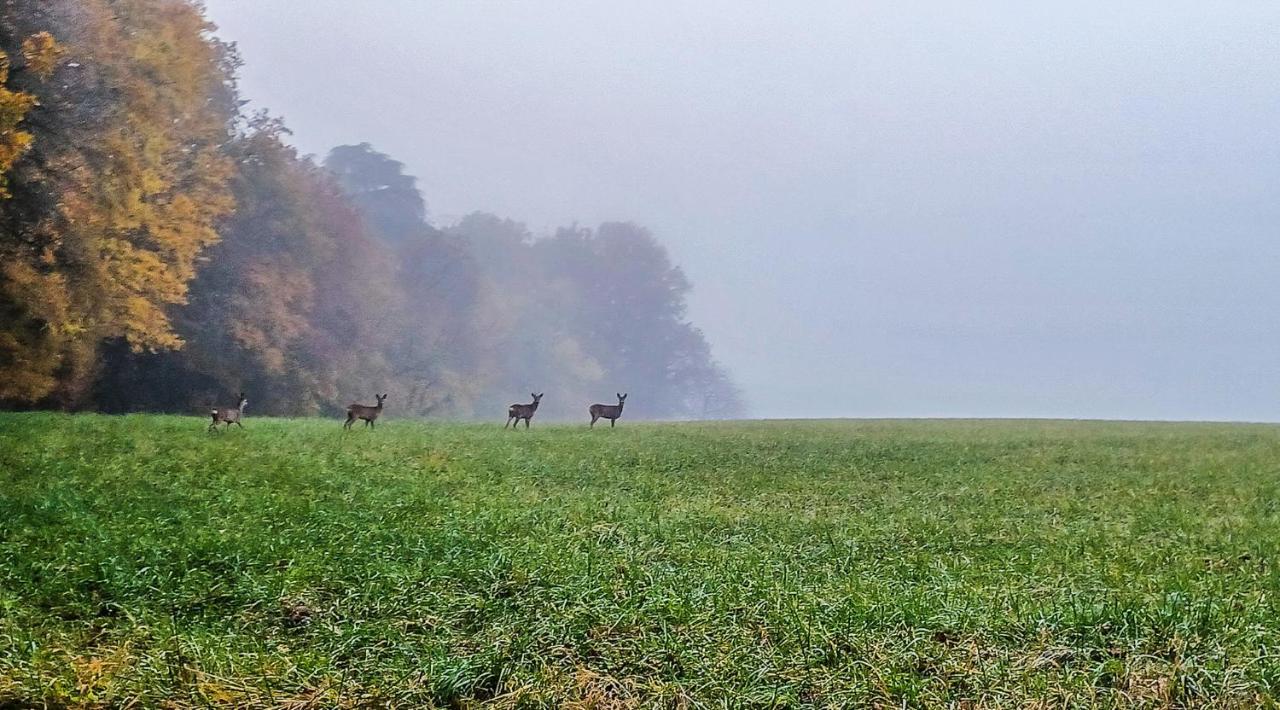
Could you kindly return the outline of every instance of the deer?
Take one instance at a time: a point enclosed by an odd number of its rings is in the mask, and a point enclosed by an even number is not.
[[[541,399],[545,393],[530,393],[533,400],[530,404],[511,404],[508,410],[508,420],[506,425],[503,426],[505,430],[509,424],[513,430],[518,427],[519,422],[523,419],[526,425],[527,430],[530,425],[530,421],[538,408]]]
[[[243,429],[241,421],[243,411],[247,405],[248,401],[243,392],[239,394],[238,402],[236,407],[215,407],[211,409],[211,413],[212,421],[209,427],[208,431],[212,432],[217,430],[217,426],[220,422],[225,424],[225,429],[229,429],[230,425],[234,424]]]
[[[591,417],[590,427],[593,428],[598,419],[603,418],[610,420],[611,429],[616,424],[616,420],[621,417],[627,394],[621,393],[616,393],[618,400],[618,405],[592,404],[589,408],[589,413]]]
[[[367,427],[371,427],[376,428],[375,421],[380,415],[383,409],[384,402],[389,394],[376,394],[377,406],[372,406],[355,403],[350,404],[347,409],[347,418],[343,428],[349,430],[353,424],[357,419],[365,421]]]

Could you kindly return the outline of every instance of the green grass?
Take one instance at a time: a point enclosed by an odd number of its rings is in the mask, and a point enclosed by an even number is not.
[[[227,435],[208,435],[197,418],[0,415],[0,705],[301,705],[587,707],[938,705],[1265,706],[1280,692],[1280,428],[1260,425],[959,421],[620,424],[616,430],[540,425],[513,433],[492,425],[447,425],[389,420],[375,431],[341,432],[341,421],[253,419]]]

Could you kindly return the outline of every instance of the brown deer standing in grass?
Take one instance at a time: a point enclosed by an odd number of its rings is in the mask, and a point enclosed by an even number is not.
[[[344,429],[350,429],[354,422],[358,419],[366,422],[366,427],[375,427],[375,421],[380,415],[383,409],[383,404],[388,395],[386,394],[376,394],[377,406],[372,406],[353,403],[348,406],[347,411],[347,419],[344,425]]]
[[[227,430],[231,426],[229,425],[234,424],[243,429],[241,422],[242,413],[247,405],[248,401],[243,391],[239,396],[237,406],[233,408],[229,407],[216,407],[211,410],[212,421],[209,427],[209,432],[216,431],[218,423],[224,423]]]
[[[544,393],[539,394],[531,393],[533,400],[530,404],[511,404],[508,411],[508,420],[506,425],[504,425],[504,430],[510,424],[513,429],[518,427],[519,421],[523,419],[526,425],[526,430],[530,425],[530,421],[538,408],[541,399]]]
[[[610,420],[610,424],[611,428],[616,424],[616,420],[621,417],[627,394],[616,393],[618,398],[618,405],[592,404],[589,408],[591,419],[590,427],[594,428],[594,425],[598,419],[603,418]]]

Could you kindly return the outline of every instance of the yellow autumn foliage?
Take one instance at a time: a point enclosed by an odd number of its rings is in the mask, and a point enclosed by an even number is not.
[[[43,354],[35,358],[0,354],[0,379],[27,383],[0,393],[0,399],[32,401],[57,393],[65,402],[82,395],[96,361],[95,352],[106,339],[122,339],[135,351],[172,349],[183,346],[171,319],[171,309],[185,303],[200,253],[218,240],[217,226],[235,207],[228,184],[234,168],[221,150],[229,136],[234,101],[214,101],[212,97],[229,97],[231,76],[198,6],[183,0],[50,0],[75,10],[64,15],[77,20],[62,27],[35,28],[15,49],[23,56],[22,89],[9,88],[8,54],[0,70],[0,171],[48,198],[38,204],[42,209],[1,215],[11,235],[0,239],[0,254],[9,266],[0,309],[9,316],[0,323],[0,346]],[[64,315],[52,320],[43,303],[56,283]],[[37,112],[42,131],[26,132],[18,124]],[[29,164],[18,162],[28,152],[39,157]],[[61,75],[59,67],[69,62],[78,68]],[[59,13],[38,16],[54,22]],[[55,392],[54,371],[63,391]],[[18,287],[21,280],[35,288]]]
[[[19,128],[26,115],[36,103],[36,98],[32,95],[24,92],[11,90],[3,86],[8,82],[10,71],[10,58],[4,51],[0,49],[0,198],[8,198],[9,194],[6,188],[5,175],[14,162],[30,147],[33,138],[32,134]]]

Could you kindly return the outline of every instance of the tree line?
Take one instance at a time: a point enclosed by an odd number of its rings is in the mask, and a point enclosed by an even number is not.
[[[690,282],[651,233],[633,222],[567,227],[537,237],[518,222],[479,212],[448,225],[431,224],[418,186],[401,163],[365,144],[335,147],[322,161],[296,152],[280,119],[245,112],[235,79],[241,60],[190,0],[0,0],[0,407],[201,413],[236,391],[252,392],[256,413],[298,415],[333,414],[372,392],[390,392],[397,412],[426,416],[493,417],[530,390],[550,392],[543,410],[552,417],[582,417],[581,404],[617,390],[632,390],[635,415],[650,417],[730,417],[742,413],[742,397],[685,311]]]

